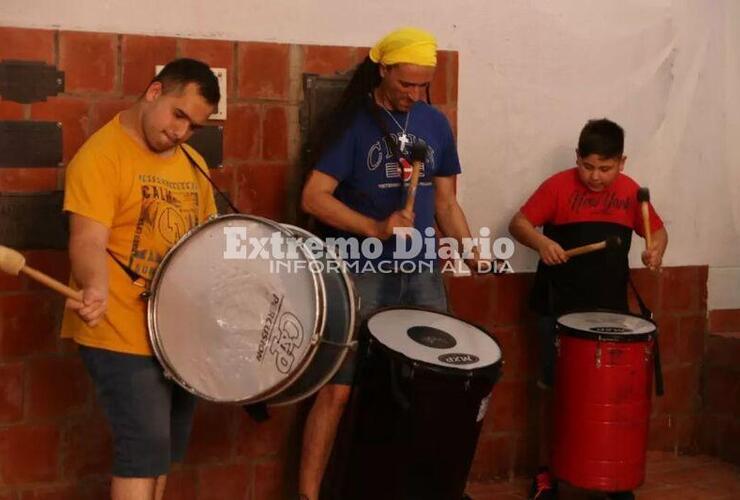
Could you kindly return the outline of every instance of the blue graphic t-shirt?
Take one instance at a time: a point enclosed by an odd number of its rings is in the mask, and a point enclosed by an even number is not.
[[[394,211],[402,209],[406,194],[402,171],[388,141],[376,120],[368,110],[363,109],[357,115],[352,124],[334,145],[322,157],[314,168],[337,179],[339,184],[334,194],[336,198],[351,208],[378,221],[386,219]],[[446,118],[440,111],[425,103],[419,101],[411,108],[406,133],[412,145],[420,139],[427,143],[427,158],[420,173],[414,208],[416,229],[426,238],[426,228],[433,228],[435,215],[433,178],[437,176],[452,176],[461,172],[459,159],[451,128]],[[387,129],[397,142],[402,133],[399,124],[406,126],[407,113],[393,112],[394,121],[388,113],[379,108],[379,115],[386,123]],[[383,242],[382,254],[372,261],[393,259],[393,252],[396,247],[395,236]],[[338,238],[358,237],[361,244],[364,237],[333,229],[326,236]],[[429,260],[423,252],[411,260]],[[411,149],[408,144],[404,151],[407,156]]]

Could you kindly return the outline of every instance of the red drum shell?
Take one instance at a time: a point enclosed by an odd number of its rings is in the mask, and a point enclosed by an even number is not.
[[[556,477],[580,488],[611,492],[635,489],[643,483],[652,392],[654,325],[652,331],[641,335],[627,335],[618,340],[613,333],[602,335],[566,327],[558,321],[557,358],[555,373],[555,404],[552,455],[552,469]]]

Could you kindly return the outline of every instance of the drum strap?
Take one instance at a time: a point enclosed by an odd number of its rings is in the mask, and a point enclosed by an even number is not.
[[[144,287],[146,287],[147,281],[146,279],[138,274],[129,267],[122,262],[108,249],[105,250],[110,256],[128,276],[134,284],[139,284]]]
[[[211,184],[215,192],[219,194],[236,214],[240,213],[239,211],[223,192],[221,192],[213,181],[194,160],[184,147],[181,146],[180,148],[188,160],[192,167],[202,174],[205,179]],[[147,280],[138,274],[125,264],[115,257],[109,249],[105,249],[111,257],[135,284],[140,284],[145,287]]]
[[[210,183],[213,188],[214,192],[219,194],[219,195],[228,205],[235,214],[242,214],[237,208],[231,201],[223,192],[219,190],[215,183],[197,163],[187,151],[184,147],[181,146],[181,149],[191,164],[197,171],[201,173],[206,180]]]
[[[266,402],[261,402],[242,406],[243,409],[254,421],[259,423],[268,420],[270,417],[267,406]]]
[[[659,338],[658,330],[656,332],[654,343],[655,348],[653,357],[654,361],[654,365],[655,387],[657,396],[664,396],[664,386],[662,372],[662,367],[660,359]],[[652,320],[653,318],[653,313],[646,305],[642,299],[630,275],[629,278],[629,283],[635,295],[641,314],[645,319]]]

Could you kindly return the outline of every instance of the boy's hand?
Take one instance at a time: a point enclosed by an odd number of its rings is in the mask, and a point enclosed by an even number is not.
[[[562,264],[568,261],[568,258],[563,249],[558,243],[546,237],[544,243],[539,246],[538,251],[543,262],[548,265],[555,265]]]
[[[93,327],[97,325],[107,310],[107,291],[101,290],[94,288],[88,288],[83,290],[83,303],[72,299],[67,299],[66,303],[66,307],[75,311],[88,326]]]
[[[646,250],[642,252],[641,256],[643,264],[651,270],[657,270],[661,267],[662,261],[662,255],[659,249],[653,244],[651,249]]]

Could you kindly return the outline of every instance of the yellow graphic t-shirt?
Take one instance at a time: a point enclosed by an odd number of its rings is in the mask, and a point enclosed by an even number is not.
[[[107,250],[115,259],[108,255],[109,290],[108,309],[100,324],[90,329],[74,311],[65,310],[62,326],[62,337],[72,337],[78,344],[133,354],[152,355],[146,324],[146,301],[140,297],[145,288],[134,283],[121,264],[146,280],[151,280],[163,256],[186,232],[217,212],[211,185],[191,164],[180,148],[170,157],[162,157],[140,146],[122,127],[118,115],[85,142],[66,170],[64,210],[95,220],[111,229]],[[192,158],[207,172],[205,162],[197,152],[185,145]]]

